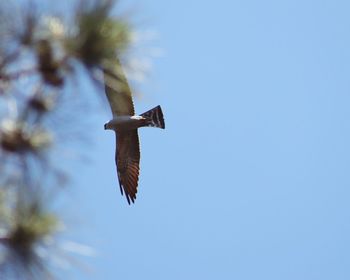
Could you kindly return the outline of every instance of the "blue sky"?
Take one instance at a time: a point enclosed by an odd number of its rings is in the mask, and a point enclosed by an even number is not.
[[[95,247],[97,257],[78,259],[89,268],[80,272],[67,272],[76,279],[143,279],[162,280],[183,279],[296,280],[350,279],[350,172],[350,109],[350,1],[274,1],[270,0],[228,1],[166,1],[155,0],[151,1],[128,1],[126,6],[134,8],[140,30],[151,28],[160,34],[153,46],[163,48],[165,55],[154,60],[153,70],[147,82],[138,87],[144,95],[136,100],[136,110],[140,113],[161,103],[165,116],[166,130],[143,129],[140,133],[142,155],[138,197],[134,206],[128,206],[125,197],[120,196],[114,164],[114,134],[103,130],[103,123],[110,117],[108,108],[92,119],[93,143],[89,156],[91,161],[87,166],[76,165],[77,173],[73,180],[78,189],[66,211],[67,225],[73,233],[75,240]]]

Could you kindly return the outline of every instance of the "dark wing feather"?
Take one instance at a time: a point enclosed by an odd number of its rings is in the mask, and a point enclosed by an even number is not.
[[[112,68],[104,69],[103,71],[105,86],[105,92],[111,108],[113,116],[127,115],[131,115],[131,116],[135,114],[131,91],[119,60],[116,60]]]
[[[133,203],[136,198],[139,174],[140,151],[139,144],[139,140],[137,130],[131,130],[133,131],[122,132],[118,133],[117,137],[116,158],[117,171],[118,175],[119,183],[122,194],[124,190],[128,203],[130,204],[130,199]]]

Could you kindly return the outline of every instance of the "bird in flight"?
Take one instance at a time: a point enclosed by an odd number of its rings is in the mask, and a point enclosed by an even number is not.
[[[116,146],[115,159],[120,189],[122,194],[125,193],[128,204],[135,202],[137,190],[139,174],[140,150],[139,145],[138,128],[143,127],[156,127],[164,129],[165,125],[162,111],[160,105],[140,115],[135,114],[131,91],[125,76],[122,70],[119,61],[116,61],[114,69],[104,69],[105,92],[112,111],[113,119],[108,122],[104,125],[104,130],[113,130],[116,135]]]

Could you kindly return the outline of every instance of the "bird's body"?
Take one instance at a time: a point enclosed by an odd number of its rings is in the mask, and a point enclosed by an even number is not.
[[[105,125],[105,129],[109,129],[114,130],[117,132],[119,131],[119,132],[136,129],[140,127],[145,126],[146,120],[144,117],[140,116],[117,116],[111,120]]]
[[[129,204],[135,200],[137,191],[139,172],[140,152],[139,145],[138,128],[147,126],[165,128],[162,110],[160,105],[140,115],[135,115],[134,108],[132,100],[131,91],[120,67],[119,61],[117,61],[117,67],[112,71],[104,70],[105,86],[106,95],[112,111],[113,119],[106,123],[104,129],[114,130],[116,134],[116,152],[115,159],[117,167],[117,172],[121,193],[125,192],[126,197]]]

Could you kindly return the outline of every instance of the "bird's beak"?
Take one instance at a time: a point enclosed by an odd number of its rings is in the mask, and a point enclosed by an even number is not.
[[[108,123],[104,124],[104,129],[107,130],[107,124]]]

